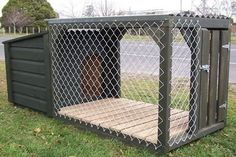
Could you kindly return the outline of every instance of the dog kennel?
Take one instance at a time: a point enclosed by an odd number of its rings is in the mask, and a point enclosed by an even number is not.
[[[19,105],[29,107],[44,112],[49,115],[107,135],[116,136],[126,141],[146,146],[160,152],[166,152],[223,128],[226,120],[228,76],[229,72],[230,20],[224,17],[198,17],[166,15],[151,15],[143,16],[103,17],[71,19],[48,19],[48,32],[5,41],[5,51],[9,101]]]

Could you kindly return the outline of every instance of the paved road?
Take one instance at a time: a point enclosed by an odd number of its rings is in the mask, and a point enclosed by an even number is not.
[[[127,72],[144,73],[154,74],[154,75],[159,73],[158,66],[159,61],[159,57],[157,53],[159,52],[159,48],[153,43],[142,42],[136,41],[130,41],[128,42],[126,41],[121,44],[121,65],[123,70]],[[176,51],[175,52],[174,50],[175,54],[173,57],[173,75],[176,76],[189,76],[189,72],[188,70],[184,70],[182,69],[187,69],[187,67],[189,67],[190,60],[185,58],[189,58],[189,56],[185,54],[180,53],[189,51],[187,47],[186,47],[180,50]],[[236,83],[236,46],[235,44],[231,46],[230,71],[230,75],[229,79],[231,83]],[[11,39],[13,37],[1,37],[0,35],[0,60],[4,59],[4,47],[2,43],[3,41]],[[176,49],[179,45],[175,45]],[[184,49],[184,51],[180,51],[183,50]]]
[[[1,61],[4,57],[4,48],[3,44],[0,43],[0,59]]]
[[[4,36],[5,37],[0,36],[0,60],[4,59],[4,45],[1,43],[6,40],[12,39],[12,37],[8,37]]]
[[[158,48],[157,47],[154,43],[137,43],[137,41],[132,42],[126,43],[128,42],[121,43],[121,52],[124,54],[121,54],[121,65],[123,70],[130,73],[134,72],[135,73],[139,72],[141,73],[158,74],[159,70],[158,69],[159,57],[157,53],[159,52]],[[173,64],[173,66],[172,73],[173,71],[173,77],[177,77],[182,76],[180,77],[185,77],[189,76],[190,62],[189,57],[190,59],[190,51],[188,47],[183,45],[180,49],[178,44],[174,45],[173,53],[174,53],[172,64]],[[231,46],[230,67],[229,81],[232,83],[236,84],[236,46],[235,44]],[[185,54],[182,53],[184,52]]]

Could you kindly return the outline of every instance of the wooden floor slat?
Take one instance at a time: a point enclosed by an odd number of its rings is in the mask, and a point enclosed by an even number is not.
[[[143,131],[147,129],[155,127],[157,128],[158,121],[157,117],[156,119],[153,119],[153,120],[146,123],[144,123],[137,125],[131,127],[126,129],[126,128],[120,131],[123,132],[121,133],[133,135],[134,133]]]
[[[124,120],[125,119],[121,119],[118,121],[106,123],[102,123],[101,126],[106,127],[108,127],[118,131],[123,129],[132,127],[133,126],[147,122],[152,121],[152,120],[157,118],[157,115],[152,113],[153,114],[149,115],[147,113],[146,117],[141,117],[141,119],[139,115],[131,116],[131,117]],[[132,119],[137,118],[134,120]]]
[[[158,132],[157,124],[155,127],[148,129],[147,129],[143,131],[134,133],[132,136],[140,138],[148,138],[151,134],[151,136],[155,135],[153,136],[157,136]],[[171,135],[176,133],[180,133],[178,132],[183,130],[183,128],[176,127],[178,126],[178,123],[175,122],[177,121],[171,121],[170,126],[172,128],[176,128],[176,129],[171,131],[170,133]],[[180,120],[183,121],[185,122],[188,121],[188,116],[186,116],[182,119]]]
[[[182,126],[176,130],[175,131],[171,131],[170,133],[170,137],[172,137],[172,138],[178,135],[183,135],[186,130],[188,126],[189,125],[185,123],[183,124],[182,125]],[[155,143],[156,143],[158,138],[157,139],[157,134],[155,131],[153,134],[145,138],[141,138],[143,139],[150,142]]]
[[[106,127],[108,127],[115,128],[111,126],[114,126],[120,130],[124,127],[127,127],[132,126],[136,124],[142,124],[142,121],[145,122],[149,121],[150,116],[152,116],[151,119],[154,119],[158,117],[157,112],[158,108],[153,105],[154,106],[152,110],[143,111],[139,114],[138,115],[136,114],[128,116],[127,115],[122,117],[118,119],[112,120],[107,120],[100,123],[101,126]],[[173,109],[171,112],[171,113],[175,118],[175,114],[177,113],[184,112],[176,109]]]
[[[145,111],[149,110],[153,108],[152,106],[135,106],[131,108],[126,108],[126,110],[118,110],[111,112],[105,113],[101,115],[94,114],[94,115],[86,117],[80,115],[76,115],[75,118],[82,118],[86,119],[87,122],[92,122],[96,125],[99,125],[103,120],[107,120],[109,118],[113,120],[114,120],[121,117],[125,115],[126,116],[128,116],[136,114],[140,114],[141,111]]]
[[[108,121],[106,120],[109,118],[110,118],[110,122],[112,122],[114,123],[110,125],[116,124],[117,119],[118,120],[123,119],[123,121],[127,120],[131,117],[137,117],[139,116],[141,118],[147,116],[142,113],[145,113],[151,110],[152,108],[153,110],[153,106],[138,106],[140,107],[135,107],[129,108],[129,110],[119,112],[115,112],[110,114],[110,113],[105,116],[104,117],[93,120],[93,122],[95,122],[99,124],[101,124]]]
[[[61,108],[58,112],[61,115],[67,116],[73,118],[99,126],[113,130],[124,134],[142,139],[150,142],[157,143],[158,125],[158,105],[155,105],[148,103],[121,98],[107,98],[109,99],[104,99],[71,106]],[[175,136],[180,133],[184,133],[188,125],[188,116],[189,112],[176,109],[171,109],[170,126],[170,135]]]
[[[126,107],[134,105],[133,103],[135,102],[131,101],[123,101],[123,99],[107,98],[109,99],[105,99],[94,101],[89,102],[81,104],[81,105],[68,106],[68,109],[62,108],[61,111],[65,114],[71,114],[69,115],[76,114],[84,114],[104,112],[112,110],[114,110],[113,105],[115,104],[119,104],[119,106],[117,105],[114,106],[117,108],[119,108]],[[143,104],[143,102],[137,102],[135,105]],[[105,104],[107,105],[104,105]]]
[[[130,103],[124,104],[126,103],[120,103],[116,101],[116,103],[112,104],[115,106],[114,104],[119,103],[119,106],[115,107],[111,106],[107,107],[100,106],[100,107],[95,106],[94,109],[89,110],[85,111],[87,112],[83,111],[84,112],[80,111],[70,113],[71,116],[75,116],[75,117],[79,115],[81,117],[93,117],[95,114],[98,118],[101,114],[101,116],[111,112],[117,112],[119,113],[119,111],[122,112],[129,110],[131,106],[132,108],[136,107],[149,106],[145,104],[140,102],[135,104]],[[108,101],[107,103],[109,103]],[[114,113],[110,113],[112,114]]]

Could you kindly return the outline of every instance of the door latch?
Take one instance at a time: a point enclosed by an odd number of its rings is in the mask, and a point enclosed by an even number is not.
[[[225,103],[219,106],[219,108],[227,109],[225,108],[227,108],[227,104]]]
[[[222,48],[230,49],[230,44],[229,43],[224,45],[223,44]]]
[[[200,67],[200,71],[201,70],[205,71],[209,73],[210,69],[210,65],[201,65]]]

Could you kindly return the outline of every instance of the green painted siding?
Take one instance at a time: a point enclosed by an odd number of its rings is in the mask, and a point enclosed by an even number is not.
[[[47,43],[43,41],[48,39],[48,33],[42,33],[40,34],[32,35],[19,38],[11,40],[4,42],[5,46],[6,61],[7,73],[8,91],[9,99],[12,103],[40,111],[47,113],[51,115],[52,110],[48,111],[51,105],[51,98],[50,93],[51,93],[49,85],[50,85],[49,62],[49,55],[50,57]]]

